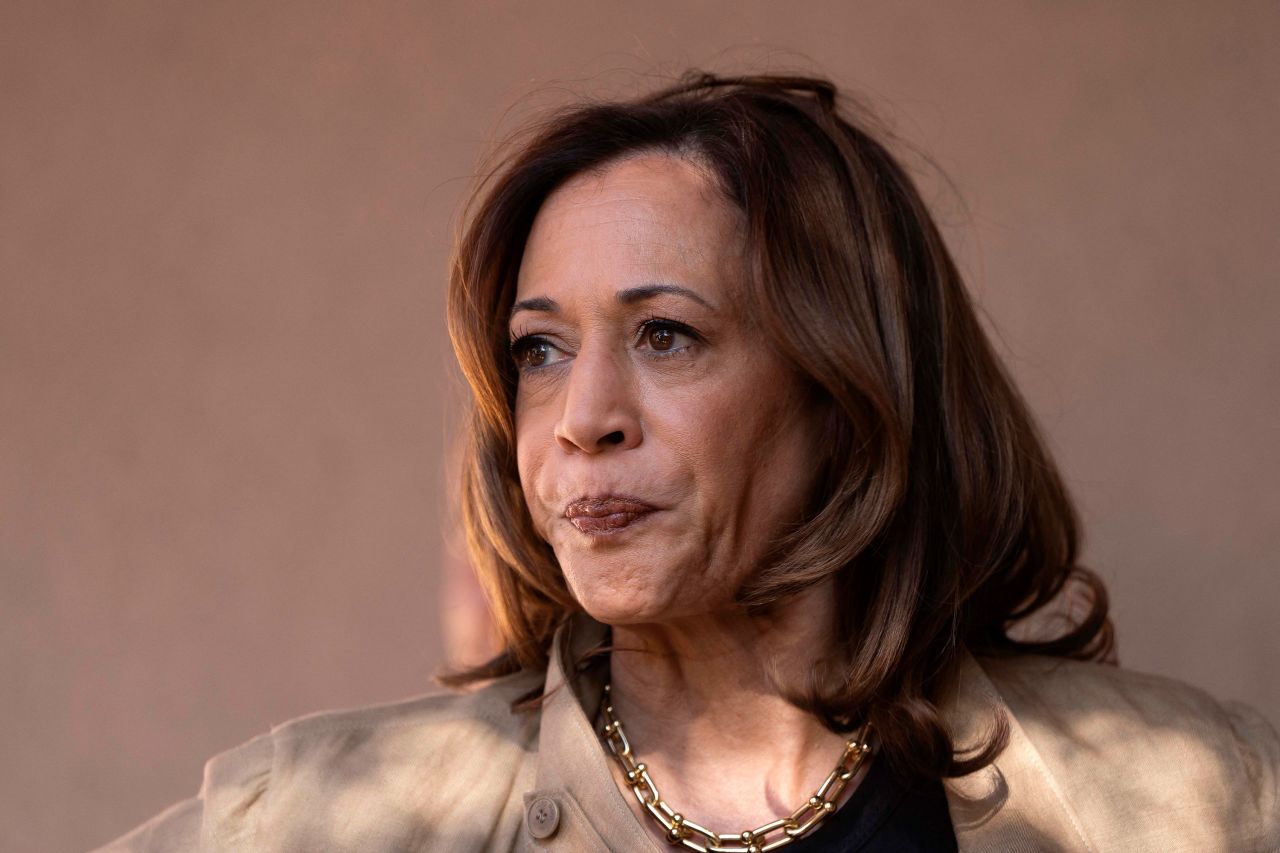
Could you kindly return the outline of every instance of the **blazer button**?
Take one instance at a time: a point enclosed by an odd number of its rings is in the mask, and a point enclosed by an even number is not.
[[[559,825],[560,815],[559,807],[553,799],[545,797],[540,797],[531,803],[527,816],[527,823],[530,834],[536,839],[546,839],[555,833]]]

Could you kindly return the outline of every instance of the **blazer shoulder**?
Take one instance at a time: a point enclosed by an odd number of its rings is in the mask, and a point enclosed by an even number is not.
[[[440,840],[439,832],[465,823],[471,833],[491,829],[516,786],[535,766],[540,713],[512,711],[512,702],[542,686],[545,675],[531,672],[504,677],[472,692],[440,692],[380,705],[311,714],[278,725],[270,732],[273,753],[268,790],[260,809],[271,845],[285,849],[378,850],[402,849],[429,839]],[[241,809],[224,813],[234,821],[243,820]]]
[[[1218,828],[1239,849],[1280,849],[1280,734],[1256,709],[1239,702],[1222,701],[1200,688],[1172,678],[1100,663],[1032,655],[1007,658],[983,658],[979,661],[1045,764],[1095,830],[1115,844],[1131,843],[1141,829],[1141,814],[1154,821],[1199,823],[1199,830],[1188,829],[1189,837]]]
[[[397,827],[402,835],[426,831],[403,825],[410,811],[427,820],[433,816],[414,799],[431,786],[431,808],[443,815],[456,805],[447,794],[464,790],[458,783],[474,779],[476,788],[495,793],[505,770],[512,780],[536,746],[537,713],[514,713],[510,704],[542,684],[542,674],[521,673],[499,679],[471,692],[435,692],[392,702],[347,709],[317,712],[294,718],[206,761],[200,794],[168,809],[102,849],[103,853],[142,853],[146,851],[249,851],[265,849],[382,849],[361,845],[371,827]],[[347,834],[348,848],[335,843]],[[394,840],[384,849],[398,849]]]
[[[1008,657],[979,658],[980,663],[998,689],[1018,701],[1044,710],[1086,708],[1095,713],[1112,708],[1128,712],[1131,716],[1146,717],[1154,714],[1175,719],[1222,722],[1224,705],[1207,691],[1177,679],[1098,662],[1036,655],[1021,655]]]
[[[522,672],[494,680],[477,689],[465,692],[440,690],[390,702],[345,709],[321,711],[303,715],[273,726],[270,733],[277,743],[286,742],[302,745],[314,740],[324,740],[338,734],[362,732],[372,736],[389,735],[402,727],[432,732],[447,733],[451,727],[480,723],[512,737],[520,731],[527,716],[512,711],[512,703],[542,686],[543,673]]]

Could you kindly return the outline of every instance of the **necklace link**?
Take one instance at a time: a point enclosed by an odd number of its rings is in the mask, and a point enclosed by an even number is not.
[[[644,763],[637,761],[627,738],[611,704],[611,685],[605,684],[602,709],[605,722],[602,737],[609,750],[621,767],[628,785],[645,811],[661,826],[667,843],[702,853],[764,853],[781,848],[808,834],[836,810],[840,794],[872,751],[867,739],[871,726],[867,721],[852,739],[847,741],[835,768],[807,801],[787,817],[781,817],[753,829],[735,833],[718,833],[704,827],[671,808],[662,798]]]

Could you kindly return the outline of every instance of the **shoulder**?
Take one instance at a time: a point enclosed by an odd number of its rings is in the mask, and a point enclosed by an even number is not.
[[[305,849],[344,849],[344,838],[354,849],[397,850],[407,838],[428,839],[434,834],[433,816],[462,812],[484,821],[486,804],[505,802],[504,782],[511,784],[536,750],[538,713],[513,713],[512,702],[542,685],[542,673],[522,673],[497,680],[473,692],[433,693],[384,704],[308,714],[288,721],[206,762],[200,796],[171,808],[102,850],[107,851]]]
[[[412,767],[414,772],[455,770],[454,765],[465,764],[480,753],[498,762],[519,758],[536,738],[538,714],[512,712],[512,703],[542,684],[542,674],[525,673],[499,679],[473,692],[438,692],[389,703],[344,710],[314,713],[274,726],[269,735],[272,747],[271,770],[274,782],[305,782],[310,786],[349,784],[360,776],[375,773],[384,780],[401,768]]]
[[[411,838],[417,842],[434,835],[446,817],[451,832],[472,820],[483,825],[491,810],[506,801],[508,790],[537,746],[538,714],[512,712],[511,703],[542,684],[541,673],[510,676],[471,693],[439,693],[384,705],[309,715],[275,727],[270,734],[273,748],[269,797],[263,814],[273,821],[269,836],[273,844],[284,842],[292,849],[345,849],[344,838],[353,849],[402,849]]]
[[[1204,690],[1170,678],[1097,663],[1036,656],[978,660],[1021,727],[1084,820],[1105,836],[1097,842],[1125,843],[1146,815],[1162,821],[1175,820],[1207,831],[1218,824],[1228,828],[1241,842],[1280,843],[1280,735],[1258,711],[1240,702],[1222,702]]]
[[[1059,722],[1080,725],[1129,727],[1157,723],[1163,727],[1186,729],[1208,726],[1210,730],[1224,734],[1238,714],[1257,715],[1255,711],[1240,703],[1222,702],[1204,690],[1176,679],[1101,663],[1035,655],[1003,658],[978,658],[981,665],[1013,710],[1050,717]]]
[[[270,733],[277,769],[300,770],[291,763],[303,758],[342,762],[363,760],[365,753],[380,751],[392,744],[417,759],[417,749],[439,753],[444,746],[464,747],[473,741],[500,749],[503,744],[519,744],[526,740],[537,714],[513,713],[511,703],[543,684],[543,674],[523,673],[496,680],[472,692],[436,692],[388,703],[305,715],[274,726]],[[466,753],[447,750],[437,758]]]

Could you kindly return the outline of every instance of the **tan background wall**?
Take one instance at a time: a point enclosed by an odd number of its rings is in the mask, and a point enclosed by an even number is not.
[[[1280,538],[1280,251],[1280,109],[1280,7],[1272,3],[593,3],[8,3],[0,8],[0,845],[5,850],[78,850],[102,842],[199,787],[202,760],[284,719],[309,711],[420,693],[443,656],[438,614],[450,378],[441,286],[454,209],[504,110],[529,91],[548,104],[568,88],[624,91],[638,79],[618,69],[817,67],[867,94],[904,137],[931,154],[954,179],[972,214],[938,194],[939,212],[1084,510],[1088,558],[1111,582],[1124,661],[1254,703],[1280,722],[1280,603],[1275,575]]]

